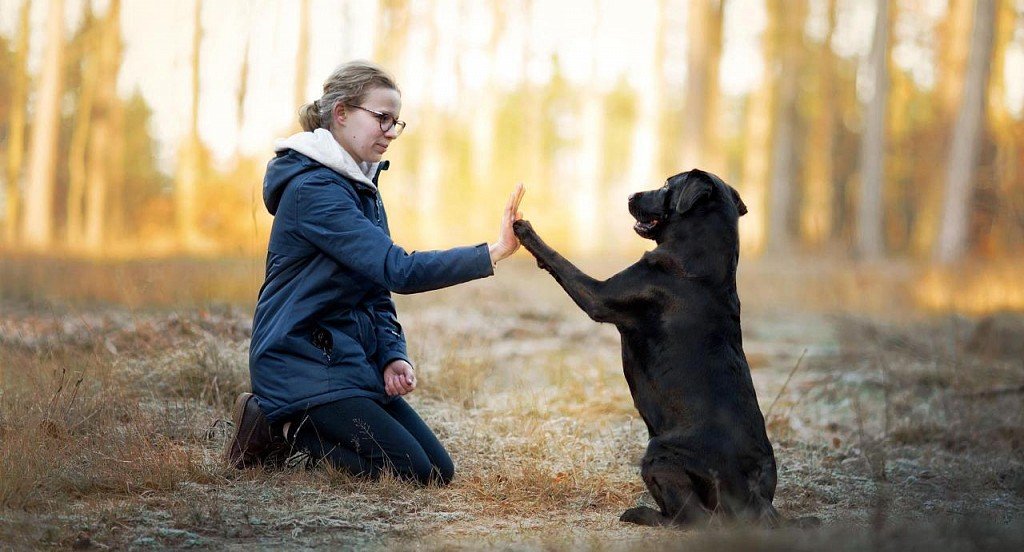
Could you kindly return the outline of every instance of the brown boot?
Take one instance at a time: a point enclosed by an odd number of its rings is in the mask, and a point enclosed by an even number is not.
[[[239,469],[260,466],[269,466],[278,463],[276,458],[281,447],[283,439],[275,439],[272,434],[271,427],[258,404],[256,396],[251,393],[241,393],[234,403],[233,414],[234,431],[226,446],[224,456],[229,466]]]

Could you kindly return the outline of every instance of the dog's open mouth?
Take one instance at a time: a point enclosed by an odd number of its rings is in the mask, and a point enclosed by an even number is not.
[[[641,237],[648,238],[652,238],[656,233],[657,228],[664,220],[660,218],[656,218],[646,221],[637,221],[633,228]]]

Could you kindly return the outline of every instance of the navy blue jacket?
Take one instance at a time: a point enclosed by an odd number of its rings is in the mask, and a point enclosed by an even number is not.
[[[264,182],[264,201],[270,213],[275,216],[269,240],[265,279],[255,311],[250,352],[251,386],[270,422],[283,421],[311,407],[347,397],[361,396],[387,402],[382,375],[385,365],[396,359],[408,360],[405,339],[390,292],[405,294],[437,289],[494,274],[486,244],[444,250],[408,253],[391,240],[383,204],[375,187],[345,176],[292,149],[282,150],[268,165]]]

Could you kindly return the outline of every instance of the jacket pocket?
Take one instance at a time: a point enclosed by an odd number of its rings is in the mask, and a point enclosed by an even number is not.
[[[312,345],[321,351],[325,364],[330,365],[333,359],[334,353],[334,340],[331,332],[319,324],[314,326],[310,336],[310,341]]]

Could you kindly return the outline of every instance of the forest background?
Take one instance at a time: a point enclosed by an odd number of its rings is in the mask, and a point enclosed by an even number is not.
[[[695,166],[718,174],[738,188],[751,212],[740,222],[745,255],[822,254],[862,259],[901,258],[930,263],[1010,258],[1024,250],[1024,20],[1021,0],[867,0],[582,2],[270,2],[148,2],[3,0],[0,4],[0,116],[2,251],[121,259],[173,255],[262,255],[271,219],[261,203],[261,177],[275,138],[297,131],[296,108],[316,98],[323,80],[338,63],[351,58],[374,59],[398,76],[410,129],[396,144],[384,185],[396,237],[413,249],[489,239],[501,199],[517,180],[528,185],[527,213],[558,246],[579,255],[633,254],[646,245],[630,233],[624,198],[630,192],[659,186],[666,177]]]

